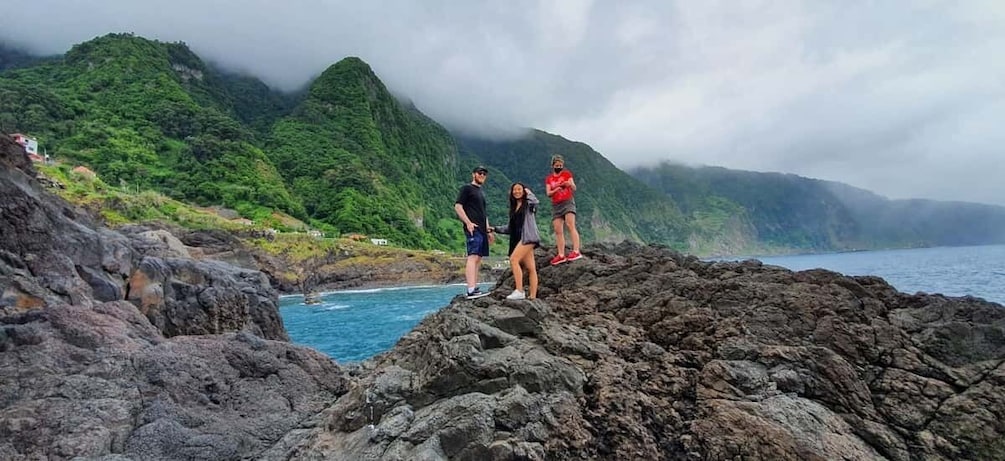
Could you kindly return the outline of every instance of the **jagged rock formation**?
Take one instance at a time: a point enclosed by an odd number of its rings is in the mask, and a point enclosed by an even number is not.
[[[42,191],[34,181],[34,171],[25,162],[23,150],[8,137],[0,135],[0,155],[3,167],[0,171],[0,234],[4,235],[0,248],[0,274],[4,275],[2,311],[8,314],[22,307],[37,307],[53,301],[88,306],[96,302],[130,300],[166,335],[220,333],[245,329],[268,339],[288,339],[278,314],[275,292],[261,273],[211,261],[196,261],[173,254],[165,240],[140,230],[127,235],[98,226],[86,213],[78,212],[62,201]]]
[[[345,392],[347,382],[341,370],[329,359],[316,351],[262,338],[286,340],[287,336],[278,314],[276,294],[263,274],[212,261],[196,261],[178,257],[163,239],[140,232],[124,235],[95,225],[90,219],[40,189],[22,148],[0,134],[0,359],[0,460],[95,458],[150,460],[163,459],[250,459]]]
[[[877,277],[847,277],[824,270],[793,272],[754,261],[709,263],[664,249],[630,244],[586,247],[587,259],[555,267],[545,267],[546,255],[538,253],[542,282],[539,300],[507,301],[512,279],[503,279],[493,296],[473,301],[458,298],[410,332],[390,351],[357,367],[343,370],[315,351],[264,338],[284,339],[273,292],[260,273],[212,261],[191,261],[169,236],[138,227],[121,234],[100,227],[36,187],[28,166],[0,138],[0,459],[268,459],[402,460],[699,459],[1005,459],[1005,308],[979,299],[899,293]]]
[[[877,277],[846,277],[823,269],[796,273],[754,262],[709,263],[658,248],[626,245],[591,248],[585,260],[552,268],[539,255],[543,284],[538,301],[507,301],[505,284],[495,296],[474,301],[458,300],[425,321],[373,364],[374,370],[324,414],[324,424],[307,434],[294,433],[269,453],[269,459],[467,459],[471,460],[556,459],[895,459],[1004,459],[1005,451],[1005,308],[979,299],[900,294]]]

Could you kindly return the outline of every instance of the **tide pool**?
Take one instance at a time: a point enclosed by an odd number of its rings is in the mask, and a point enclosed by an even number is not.
[[[337,291],[324,293],[319,304],[305,305],[302,296],[284,296],[279,299],[280,314],[292,341],[315,348],[340,362],[354,362],[364,360],[391,348],[398,339],[412,329],[426,316],[448,305],[454,296],[460,295],[465,291],[464,284],[450,285],[398,287]],[[480,284],[483,290],[490,290],[493,284]]]

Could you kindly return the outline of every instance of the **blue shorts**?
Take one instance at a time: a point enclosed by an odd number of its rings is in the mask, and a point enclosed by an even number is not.
[[[470,256],[475,255],[484,257],[489,255],[489,248],[487,235],[476,230],[473,234],[469,234],[465,228],[466,246],[467,255]]]

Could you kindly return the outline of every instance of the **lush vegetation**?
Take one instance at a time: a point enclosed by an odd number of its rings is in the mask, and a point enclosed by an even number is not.
[[[4,72],[0,81],[0,130],[28,132],[40,138],[45,149],[60,158],[87,165],[110,183],[160,191],[168,196],[202,205],[221,204],[239,210],[248,217],[265,217],[277,209],[303,217],[303,205],[288,192],[279,174],[254,140],[252,133],[231,116],[227,90],[220,85],[221,80],[182,44],[165,44],[127,35],[109,35],[73,47],[61,60]]]
[[[125,34],[112,34],[77,45],[61,57],[38,59],[0,45],[0,131],[28,133],[38,137],[44,150],[65,163],[46,172],[75,184],[69,165],[83,164],[95,171],[100,179],[69,186],[64,194],[115,223],[157,219],[192,226],[226,226],[200,214],[196,206],[224,206],[263,226],[282,228],[306,224],[333,236],[357,233],[388,240],[401,247],[461,250],[464,240],[452,206],[459,187],[470,180],[470,170],[480,163],[491,169],[486,189],[491,223],[505,222],[508,186],[518,180],[536,191],[544,203],[537,219],[546,242],[551,239],[550,205],[542,187],[552,154],[562,154],[576,176],[579,228],[585,241],[640,240],[705,254],[833,250],[901,246],[968,244],[1005,241],[1005,211],[1000,207],[920,201],[890,201],[848,186],[792,176],[666,164],[626,174],[588,146],[533,129],[518,139],[500,141],[453,136],[410,104],[393,97],[366,63],[354,57],[335,63],[298,94],[280,94],[253,77],[220,72],[204,62],[183,43],[163,43]]]
[[[200,208],[171,198],[151,190],[138,190],[107,184],[99,177],[84,173],[73,171],[67,162],[53,165],[40,165],[36,166],[43,175],[59,186],[52,190],[69,202],[83,208],[100,217],[108,224],[113,226],[130,223],[155,221],[169,223],[188,229],[221,229],[234,231],[247,230],[247,226],[222,217],[218,213]]]
[[[787,174],[750,172],[711,167],[694,168],[672,163],[665,163],[653,168],[643,168],[632,171],[633,176],[672,197],[689,217],[695,231],[697,247],[704,252],[732,252],[821,251],[970,244],[1005,242],[1005,208],[987,205],[941,202],[926,200],[889,200],[872,193],[843,184],[806,178]],[[719,233],[719,241],[711,241],[706,238],[711,233]]]
[[[91,167],[107,183],[136,190],[149,190],[198,205],[220,205],[237,210],[244,216],[259,222],[277,212],[289,214],[333,234],[362,233],[408,247],[457,249],[463,242],[451,206],[460,181],[457,151],[452,136],[413,107],[395,100],[364,62],[352,57],[332,66],[299,95],[279,95],[254,78],[220,72],[206,65],[182,43],[161,43],[126,34],[112,34],[75,46],[62,58],[0,73],[0,131],[23,131],[38,137],[47,151],[62,160]]]
[[[380,236],[403,246],[428,248],[460,244],[459,229],[452,211],[453,194],[456,188],[455,171],[458,167],[458,157],[452,138],[446,131],[413,108],[405,105],[393,98],[369,67],[358,58],[347,58],[329,68],[316,80],[291,115],[280,120],[273,128],[269,153],[295,195],[302,198],[307,215],[314,219],[338,227],[341,231]]]

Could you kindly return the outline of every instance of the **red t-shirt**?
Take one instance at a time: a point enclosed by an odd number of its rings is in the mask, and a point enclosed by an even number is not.
[[[545,180],[546,186],[553,189],[559,187],[551,196],[552,203],[555,204],[571,199],[573,196],[572,188],[565,186],[560,187],[557,185],[573,178],[572,173],[568,170],[563,170],[557,174],[552,173],[548,175]]]

